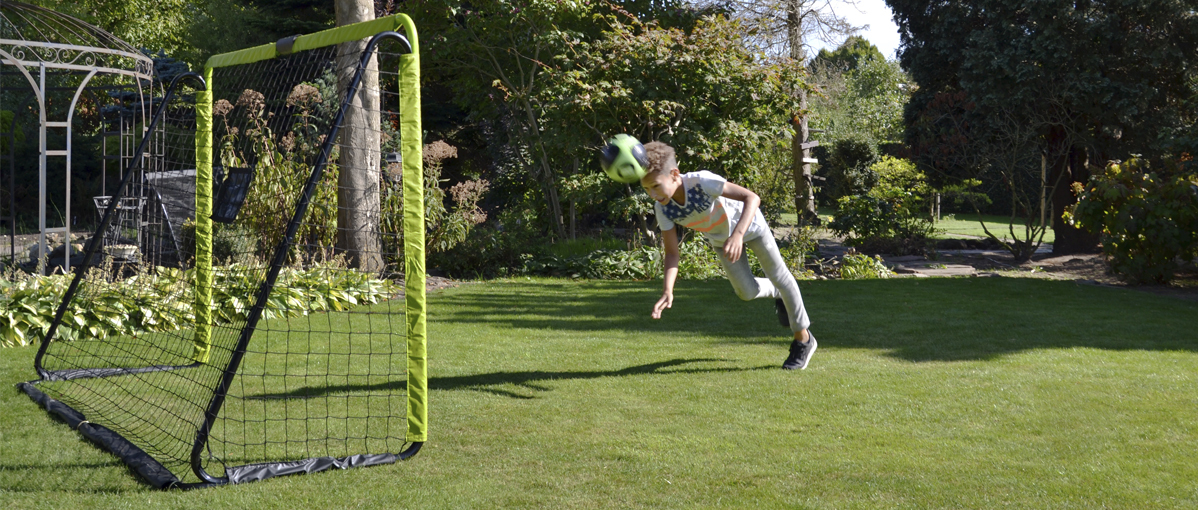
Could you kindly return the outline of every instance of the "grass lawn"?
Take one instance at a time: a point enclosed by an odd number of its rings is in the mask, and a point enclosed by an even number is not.
[[[0,507],[15,508],[587,508],[662,507],[789,508],[1194,508],[1198,502],[1198,303],[1135,291],[1034,279],[977,278],[801,282],[820,346],[808,370],[790,373],[779,368],[789,342],[768,301],[739,302],[725,281],[680,281],[674,306],[660,322],[648,318],[659,283],[523,279],[465,285],[430,295],[430,441],[414,460],[394,465],[290,477],[192,492],[160,492],[147,488],[119,462],[37,407],[11,385],[32,378],[32,348],[0,349],[0,438]]]
[[[985,232],[978,220],[984,221],[988,229],[997,236],[1007,239],[1011,238],[1009,230],[1011,223],[1009,216],[968,214],[962,213],[943,216],[935,225],[936,232],[931,236],[938,239],[960,237],[965,236],[986,237]],[[820,207],[818,213],[825,224],[833,219],[834,209],[827,207]],[[785,213],[781,215],[781,225],[794,225],[798,217],[792,213]],[[1054,231],[1050,228],[1044,234],[1043,242],[1051,244],[1055,238]],[[1021,238],[1025,236],[1023,223],[1014,224],[1016,235]]]
[[[936,238],[957,237],[964,235],[982,237],[986,237],[985,232],[978,220],[984,221],[988,229],[997,236],[1008,239],[1012,238],[1009,229],[1011,222],[1010,216],[985,215],[959,213],[952,215],[944,216],[935,226],[937,230]],[[1022,223],[1016,223],[1013,228],[1018,239],[1026,236],[1025,227]],[[1044,234],[1043,242],[1053,244],[1055,237],[1054,232],[1050,227]]]

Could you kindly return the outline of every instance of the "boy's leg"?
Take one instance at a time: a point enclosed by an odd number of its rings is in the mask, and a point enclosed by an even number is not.
[[[768,279],[756,279],[765,281],[771,289],[773,297],[780,297],[783,301],[790,316],[790,328],[797,333],[804,331],[810,326],[810,320],[807,314],[796,280],[786,265],[778,249],[772,234],[765,234],[745,242],[746,246],[755,254],[763,269]],[[745,267],[748,272],[748,264],[745,260]]]
[[[780,296],[774,286],[768,279],[755,277],[752,273],[747,256],[742,255],[735,263],[730,262],[723,253],[723,247],[715,247],[722,266],[729,281],[732,285],[737,296],[741,299],[747,301],[763,297],[776,298]]]

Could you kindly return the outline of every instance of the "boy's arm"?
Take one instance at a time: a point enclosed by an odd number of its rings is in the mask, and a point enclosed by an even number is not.
[[[760,199],[758,195],[748,189],[730,182],[725,182],[721,196],[735,200],[742,201],[744,204],[740,220],[730,234],[724,245],[724,253],[730,262],[736,262],[743,253],[743,237],[759,209]]]
[[[663,310],[672,307],[674,284],[677,276],[680,256],[677,231],[674,227],[662,232],[664,255],[663,295],[654,306],[651,316],[655,319],[660,319]]]

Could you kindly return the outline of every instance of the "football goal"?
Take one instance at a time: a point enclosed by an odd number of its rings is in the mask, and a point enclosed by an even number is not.
[[[186,488],[260,480],[274,476],[389,463],[415,455],[427,437],[427,404],[423,184],[418,37],[411,19],[401,14],[210,57],[192,95],[168,92],[161,100],[96,232],[135,231],[145,224],[122,198],[148,187],[175,217],[177,248],[173,258],[142,257],[149,234],[114,244],[114,235],[94,235],[35,360],[39,379],[20,385],[33,399],[81,433],[114,453],[156,488]]]

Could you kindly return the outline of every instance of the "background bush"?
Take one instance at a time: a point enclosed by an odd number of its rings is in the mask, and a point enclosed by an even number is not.
[[[70,341],[84,337],[97,338],[119,335],[132,335],[152,331],[171,331],[194,325],[194,271],[159,267],[153,272],[143,272],[124,280],[110,281],[97,277],[108,272],[107,268],[91,272],[78,291],[89,298],[85,301],[75,299],[65,313],[55,336],[55,341]],[[353,306],[380,302],[394,297],[398,289],[389,281],[376,279],[365,273],[343,270],[346,264],[338,258],[309,268],[284,268],[264,310],[263,319],[300,316],[315,312],[344,310]],[[74,274],[42,276],[16,272],[0,277],[0,346],[9,347],[35,344],[44,339]],[[263,267],[236,263],[228,266],[214,268],[213,316],[219,325],[246,319],[263,274]]]
[[[1079,200],[1075,207],[1066,213],[1071,222],[1080,227],[1101,232],[1103,250],[1112,270],[1133,283],[1166,283],[1173,279],[1181,261],[1193,261],[1198,255],[1198,170],[1192,162],[1165,162],[1154,172],[1146,159],[1134,158],[1125,162],[1108,164],[1104,170],[1093,175],[1085,185],[1075,183],[1073,188]]]
[[[855,135],[834,141],[829,147],[816,147],[815,156],[821,161],[819,173],[826,177],[826,181],[820,189],[823,202],[832,205],[836,205],[841,197],[856,195],[863,195],[875,186],[878,176],[870,167],[879,160],[876,145],[873,140],[861,135]]]
[[[846,237],[847,244],[869,250],[893,253],[913,253],[921,251],[928,238],[934,230],[926,209],[927,198],[932,191],[923,174],[917,171],[910,161],[887,156],[870,166],[869,171],[876,176],[876,184],[863,193],[840,197],[834,220],[827,225],[835,234]]]

